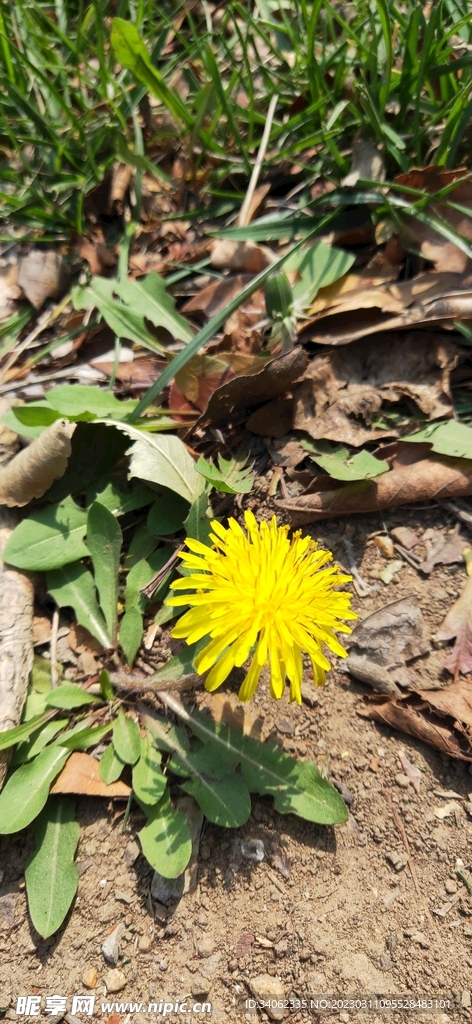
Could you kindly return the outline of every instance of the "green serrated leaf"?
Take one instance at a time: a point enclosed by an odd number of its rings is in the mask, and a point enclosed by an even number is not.
[[[125,715],[121,707],[116,718],[113,727],[113,745],[116,753],[121,760],[127,764],[134,765],[139,759],[141,752],[141,743],[139,729],[135,721]]]
[[[72,683],[64,683],[50,691],[45,698],[47,706],[62,709],[66,709],[70,710],[88,704],[99,702],[101,698],[87,692],[78,685],[71,682]]]
[[[80,563],[76,563],[48,572],[46,578],[48,591],[60,607],[70,607],[74,610],[78,623],[84,626],[92,635],[96,637],[105,649],[112,646],[111,638],[107,630],[106,624],[97,602],[93,577],[89,571]]]
[[[72,498],[68,497],[59,504],[33,513],[16,527],[6,544],[4,556],[6,562],[19,568],[38,571],[54,570],[85,557],[88,553],[84,543],[87,519],[87,514],[75,504]]]
[[[12,430],[20,435],[29,439],[33,439],[41,435],[45,429],[53,423],[56,419],[60,418],[60,414],[53,410],[46,400],[42,400],[37,402],[31,402],[24,406],[15,406],[2,416],[1,422]]]
[[[143,633],[143,616],[137,607],[132,607],[125,612],[120,622],[119,637],[119,642],[128,664],[131,668],[141,644]]]
[[[10,776],[0,794],[0,834],[12,834],[28,826],[38,815],[45,805],[51,784],[68,759],[71,752],[57,745],[53,745],[42,750],[34,760],[23,765]]]
[[[51,797],[37,821],[35,828],[36,849],[28,859],[25,870],[25,877],[29,911],[34,927],[43,938],[47,938],[55,933],[63,922],[69,910],[77,890],[79,874],[74,859],[81,829],[75,819],[75,805],[71,799]]]
[[[134,766],[132,772],[132,785],[135,796],[146,805],[153,805],[161,799],[167,786],[167,781],[161,770],[161,755],[153,744],[148,736],[141,738],[141,755],[139,760]]]
[[[294,813],[307,820],[322,824],[335,824],[347,820],[348,813],[342,798],[334,787],[320,775],[318,768],[312,762],[298,762],[273,746],[259,744],[253,740],[243,743],[242,773],[251,792],[273,796],[275,809],[282,813]]]
[[[189,512],[189,501],[178,494],[166,488],[165,488],[158,499],[154,503],[149,511],[147,519],[147,526],[151,533],[158,536],[166,536],[180,531],[183,527],[185,519]]]
[[[192,340],[194,333],[186,319],[176,312],[174,300],[167,291],[165,280],[154,271],[150,271],[146,276],[137,279],[129,278],[116,283],[116,290],[121,299],[130,307],[139,309],[148,320],[156,327],[166,329],[175,339],[185,342]]]
[[[374,478],[388,471],[390,467],[387,461],[375,458],[370,452],[363,450],[357,453],[353,453],[345,445],[334,445],[325,440],[313,441],[301,440],[301,447],[310,453],[311,459],[328,473],[333,479],[345,481],[354,481]]]
[[[118,602],[118,591],[122,534],[119,524],[110,511],[98,502],[94,502],[88,512],[87,527],[87,547],[91,555],[94,572],[94,581],[99,594],[101,608],[105,618],[108,633],[114,645],[116,641],[118,616],[117,608]]]
[[[230,494],[249,493],[252,488],[255,474],[247,467],[241,468],[241,462],[236,459],[226,460],[220,455],[218,461],[218,467],[213,463],[209,462],[202,456],[197,460],[196,467],[197,471],[218,490]]]
[[[101,758],[99,765],[99,773],[103,782],[108,785],[119,779],[126,764],[117,756],[113,743],[110,743]]]
[[[167,878],[174,878],[183,873],[190,859],[192,847],[191,838],[188,824],[183,813],[174,809],[171,804],[167,790],[157,805],[149,806],[138,800],[139,804],[148,816],[147,823],[138,835],[144,855],[151,866],[162,875]]]
[[[421,443],[427,442],[431,444],[433,452],[458,458],[465,458],[472,459],[472,427],[452,419],[445,422],[431,423],[413,434],[402,437],[402,441]]]
[[[187,733],[183,727],[170,724],[167,720],[161,717],[153,710],[141,714],[142,724],[147,730],[153,742],[158,749],[167,753],[176,753],[180,756],[185,755],[189,748],[189,741]]]
[[[26,740],[35,732],[43,727],[53,716],[55,712],[53,710],[49,710],[32,718],[13,728],[0,732],[0,750],[7,749]]]
[[[194,797],[209,820],[224,827],[238,827],[248,820],[251,810],[250,795],[245,781],[239,776],[234,774],[234,770],[240,759],[239,751],[220,748],[210,743],[199,750],[186,752],[182,751],[174,755],[169,764],[170,770],[185,776],[192,776],[191,780],[181,784],[181,788]]]
[[[190,727],[194,733],[205,743],[211,743],[224,754],[237,751],[244,781],[250,791],[273,796],[276,808],[282,813],[296,813],[308,820],[323,824],[334,824],[347,820],[347,810],[339,794],[332,785],[322,778],[316,766],[309,762],[300,763],[278,747],[265,743],[260,743],[221,723],[213,722],[196,709],[189,714],[177,700],[170,698],[169,705]]]
[[[120,401],[111,391],[103,389],[95,385],[65,384],[67,385],[57,385],[47,393],[47,401],[49,406],[59,414],[64,415],[72,420],[84,413],[91,418],[103,418],[107,416],[120,419],[133,412],[137,404],[136,400]]]
[[[153,351],[165,354],[167,350],[148,329],[145,324],[145,317],[157,327],[164,327],[175,338],[188,343],[193,337],[193,332],[185,319],[176,313],[173,300],[166,291],[165,283],[153,270],[145,279],[123,281],[95,276],[87,287],[77,287],[72,290],[72,299],[76,309],[80,309],[95,306],[99,311],[117,337],[131,340]]]

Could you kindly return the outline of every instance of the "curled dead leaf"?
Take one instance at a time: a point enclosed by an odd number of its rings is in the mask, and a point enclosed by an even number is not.
[[[426,445],[420,445],[416,460],[412,460],[406,450],[409,446],[400,442],[397,447],[397,455],[392,469],[375,479],[350,483],[344,486],[302,495],[296,498],[276,502],[280,507],[290,512],[292,524],[298,526],[333,516],[375,511],[420,501],[472,495],[472,460],[437,456],[426,457]]]
[[[71,451],[71,438],[76,425],[61,418],[56,421],[28,446],[17,454],[6,467],[0,467],[0,503],[9,507],[17,506],[22,507],[34,498],[38,498],[45,494],[53,482],[64,474]]]
[[[394,429],[379,429],[372,426],[372,421],[394,403],[406,398],[415,403],[429,420],[452,415],[452,404],[450,394],[450,374],[458,359],[458,348],[441,337],[416,331],[414,335],[378,335],[360,342],[346,350],[334,350],[311,360],[302,382],[294,391],[294,428],[307,431],[314,439],[326,439],[356,446],[360,446],[368,441],[396,434]]]
[[[472,318],[472,281],[470,275],[427,272],[406,281],[392,282],[374,287],[359,287],[350,289],[345,293],[331,293],[328,307],[321,290],[312,309],[312,319],[302,327],[301,337],[304,342],[309,340],[319,344],[344,345],[380,331],[389,331],[411,327],[416,328],[435,321],[449,321]]]
[[[418,707],[408,705],[404,702],[399,702],[380,697],[358,712],[362,717],[388,725],[397,730],[413,736],[453,757],[472,762],[472,747],[464,741],[464,737],[456,732],[439,718],[427,712],[423,713]]]
[[[40,309],[47,298],[58,298],[63,295],[67,288],[70,276],[69,266],[60,254],[56,252],[37,249],[33,249],[19,260],[18,277],[18,284],[26,297],[36,309]]]
[[[233,412],[240,409],[252,407],[285,394],[304,372],[308,363],[308,357],[304,350],[296,346],[292,351],[279,357],[267,360],[260,359],[261,369],[257,371],[255,365],[253,374],[239,375],[218,388],[211,397],[206,411],[197,423],[198,426],[212,422],[227,421]]]

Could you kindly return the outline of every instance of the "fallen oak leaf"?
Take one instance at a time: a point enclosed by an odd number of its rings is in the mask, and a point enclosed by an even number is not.
[[[345,486],[302,495],[296,498],[276,502],[280,507],[291,513],[291,523],[298,526],[334,516],[375,511],[420,501],[472,495],[472,459],[459,459],[443,456],[425,457],[424,447],[416,461],[409,458],[405,450],[407,446],[399,443],[393,468],[375,479],[350,483]]]
[[[104,783],[100,776],[99,769],[100,762],[89,754],[83,752],[75,751],[70,756],[64,768],[55,781],[50,791],[52,794],[61,793],[72,793],[90,796],[102,796],[110,798],[118,798],[127,799],[131,793],[131,787],[120,781],[109,784]]]
[[[33,498],[40,498],[49,488],[53,481],[63,476],[72,450],[71,439],[76,425],[64,419],[58,419],[26,448],[19,452],[6,467],[0,467],[0,504],[10,507],[27,505]]]

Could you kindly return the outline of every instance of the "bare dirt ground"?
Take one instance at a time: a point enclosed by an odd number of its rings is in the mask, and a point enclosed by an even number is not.
[[[464,863],[461,869],[469,878],[472,867],[472,823],[463,807],[472,789],[472,775],[468,763],[449,758],[421,742],[359,717],[369,688],[347,676],[340,661],[312,702],[301,707],[270,701],[267,684],[261,685],[251,710],[262,720],[262,734],[302,758],[311,758],[344,788],[342,793],[350,802],[351,819],[341,827],[325,828],[274,813],[270,799],[254,800],[251,819],[237,832],[205,824],[200,845],[197,887],[177,904],[165,907],[150,898],[152,872],[140,854],[132,832],[143,824],[137,810],[123,832],[121,805],[107,806],[100,799],[78,801],[81,836],[78,857],[81,874],[78,896],[64,928],[49,941],[39,940],[28,920],[24,888],[24,865],[33,841],[29,835],[3,837],[0,844],[0,999],[8,1020],[20,1020],[15,1011],[18,995],[67,996],[69,1011],[73,994],[95,995],[94,1016],[106,1020],[111,1014],[101,1002],[143,1002],[141,1011],[120,1012],[121,1020],[144,1024],[157,1014],[143,1012],[149,1001],[211,1001],[213,1022],[268,1020],[264,1010],[254,1017],[244,1005],[255,977],[268,973],[288,999],[305,999],[324,993],[341,1000],[359,993],[448,998],[451,1004],[437,1013],[401,1010],[386,1017],[393,1022],[418,1019],[425,1024],[472,1020],[472,894],[455,873],[457,858]],[[437,566],[427,579],[406,563],[391,583],[353,602],[361,617],[402,596],[416,595],[432,636],[466,581],[463,565]],[[421,535],[430,528],[452,531],[456,521],[439,508],[416,508],[351,519],[352,539],[359,569],[370,584],[386,562],[368,537],[383,527],[408,526]],[[318,1017],[315,1010],[294,1009],[289,1018],[299,1023],[322,1019],[380,1024],[384,1013],[339,1007],[329,1016]],[[120,921],[125,927],[117,969],[121,972],[119,992],[110,991],[110,968],[101,951],[102,942]],[[346,551],[342,541],[346,521],[321,523],[310,531],[346,566]],[[451,680],[441,669],[446,651],[436,650],[416,665],[423,682]],[[407,782],[399,756],[401,750],[422,773],[419,793]],[[240,840],[261,840],[267,856],[259,863],[243,857]],[[452,812],[442,819],[434,812],[452,801]],[[415,879],[407,862],[405,839],[411,850]],[[196,698],[207,707],[213,698],[201,693]],[[186,1013],[185,1020],[199,1020],[203,1015]]]

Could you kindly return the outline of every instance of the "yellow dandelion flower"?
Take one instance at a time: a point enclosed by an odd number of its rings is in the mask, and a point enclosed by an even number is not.
[[[338,655],[346,656],[346,652],[334,635],[334,629],[350,634],[351,628],[340,620],[358,618],[350,609],[351,593],[335,589],[350,581],[351,577],[340,572],[329,551],[319,549],[314,541],[298,532],[290,539],[288,526],[277,526],[276,517],[258,524],[252,512],[245,511],[246,533],[233,518],[226,529],[217,521],[212,521],[211,548],[196,540],[187,537],[187,551],[181,554],[184,565],[192,573],[170,584],[174,590],[184,590],[188,593],[170,598],[167,603],[172,606],[191,606],[172,630],[172,636],[193,644],[208,635],[209,643],[195,658],[195,669],[201,674],[209,672],[205,685],[211,692],[223,683],[234,666],[239,667],[252,655],[250,666],[239,693],[241,701],[249,700],[256,690],[262,666],[270,664],[272,697],[282,698],[287,677],[290,684],[290,700],[301,704],[302,652],[308,652],[312,663],[315,683],[323,685],[325,672],[332,667],[322,651],[322,644]]]

